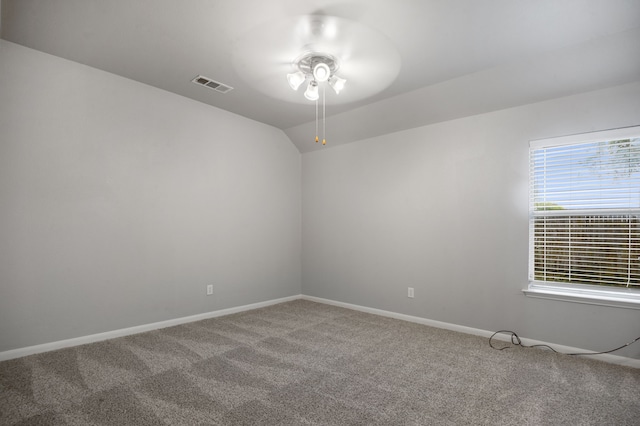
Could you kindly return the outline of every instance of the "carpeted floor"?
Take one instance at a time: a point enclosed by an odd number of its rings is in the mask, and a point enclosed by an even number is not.
[[[486,339],[302,300],[297,300],[256,310],[87,345],[21,358],[0,363],[0,425],[13,425],[319,425],[640,425],[640,370],[556,354],[543,350],[515,348],[503,351],[490,350]]]

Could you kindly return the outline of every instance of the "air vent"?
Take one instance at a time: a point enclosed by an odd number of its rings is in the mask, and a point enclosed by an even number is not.
[[[224,84],[213,80],[203,76],[199,75],[192,80],[193,83],[209,88],[221,93],[227,93],[234,88]]]

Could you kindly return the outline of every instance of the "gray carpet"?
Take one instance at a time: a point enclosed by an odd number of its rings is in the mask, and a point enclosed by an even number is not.
[[[486,339],[307,301],[299,300],[255,310],[87,345],[0,362],[0,425],[393,425],[640,425],[640,370],[556,354],[544,350],[515,348],[503,351],[491,350]]]

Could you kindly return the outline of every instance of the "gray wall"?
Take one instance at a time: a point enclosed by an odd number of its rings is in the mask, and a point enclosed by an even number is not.
[[[487,330],[510,329],[524,337],[597,351],[610,349],[625,343],[640,335],[640,310],[634,310],[528,298],[521,291],[527,286],[528,250],[528,140],[640,124],[640,83],[619,87],[427,126],[302,155],[303,257],[303,294]],[[640,359],[640,346],[636,345],[616,354]],[[415,287],[415,299],[407,299],[407,287]]]
[[[0,40],[0,352],[12,349],[128,327],[298,294],[305,294],[487,330],[512,329],[526,337],[594,350],[610,349],[639,335],[640,311],[526,298],[521,291],[527,285],[527,140],[640,124],[640,83],[418,128],[303,155],[301,164],[300,154],[281,131],[135,82]],[[633,346],[618,354],[640,359],[640,348]],[[207,283],[215,285],[215,296],[204,296]],[[408,286],[415,287],[415,299],[405,297]]]
[[[282,131],[145,85],[0,40],[0,352],[34,345],[300,294],[300,154]],[[205,285],[214,284],[214,296],[205,296]]]

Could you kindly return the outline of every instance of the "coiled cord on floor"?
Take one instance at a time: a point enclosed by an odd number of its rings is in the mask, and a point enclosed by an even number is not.
[[[640,336],[629,342],[619,347],[607,351],[599,352],[589,352],[567,353],[560,352],[556,350],[552,347],[546,344],[526,345],[523,344],[520,338],[515,332],[508,330],[499,330],[492,334],[492,335],[489,339],[489,344],[491,348],[498,350],[502,350],[510,348],[511,346],[497,347],[493,345],[492,341],[496,335],[501,333],[510,335],[511,343],[514,346],[520,346],[524,348],[530,348],[541,347],[549,349],[555,353],[561,353],[567,355],[575,356],[588,355],[598,355],[611,353],[617,351],[634,343],[640,340]]]

